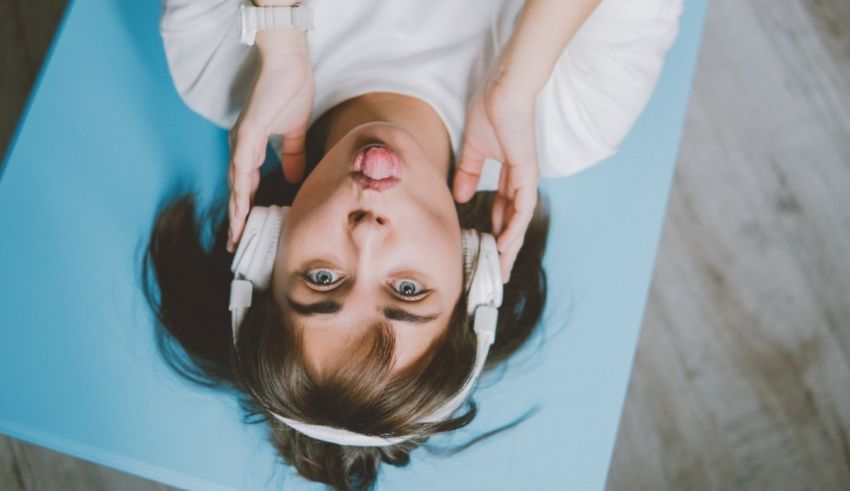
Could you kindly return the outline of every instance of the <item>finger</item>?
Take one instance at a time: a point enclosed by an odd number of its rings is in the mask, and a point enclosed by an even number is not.
[[[499,181],[494,198],[492,212],[492,232],[497,238],[501,233],[503,228],[508,218],[507,215],[511,200],[508,194],[508,175],[510,172],[510,165],[502,165],[500,172]]]
[[[231,193],[229,204],[229,219],[230,225],[229,230],[228,251],[232,252],[240,241],[245,222],[251,206],[259,179],[259,173],[257,170],[245,172],[241,172],[234,168],[233,181],[233,190]]]
[[[235,198],[231,197],[228,204],[228,234],[226,247],[227,251],[231,253],[235,252],[236,245],[237,241],[236,236],[241,234],[241,230],[244,225],[237,210]]]
[[[504,196],[507,201],[498,230],[494,229],[500,248],[506,248],[520,236],[524,235],[528,223],[533,215],[537,200],[537,192],[538,172],[536,168],[532,168],[514,165],[503,165],[499,186],[499,193]]]
[[[506,228],[497,238],[497,246],[500,250],[505,249],[509,249],[513,244],[523,240],[526,231],[531,217],[530,213],[514,211]]]
[[[238,213],[236,209],[236,203],[235,198],[231,197],[228,204],[228,220],[229,224],[227,242],[226,247],[227,251],[231,253],[235,252],[235,243],[236,245],[235,235],[240,233],[241,230],[244,225],[241,221]]]
[[[456,170],[453,182],[453,194],[456,201],[463,204],[471,199],[477,188],[485,158],[481,153],[477,151],[471,143],[468,136],[466,135],[461,153],[460,162]]]
[[[497,244],[500,249],[506,249],[518,241],[522,240],[528,227],[533,215],[537,200],[536,187],[524,187],[517,190],[512,203],[512,212],[509,222],[504,230],[502,230],[497,239]]]
[[[500,267],[502,282],[507,283],[510,281],[511,273],[517,257],[523,243],[519,243],[499,255]]]
[[[265,134],[241,129],[233,136],[234,146],[231,160],[228,171],[228,182],[230,189],[229,214],[230,227],[227,248],[232,253],[241,237],[243,227],[259,182],[259,169],[264,159],[264,146],[266,139]]]
[[[303,179],[306,162],[306,133],[302,130],[284,135],[281,153],[281,161],[283,168],[284,177],[286,181],[294,184],[299,182]]]
[[[500,193],[497,192],[494,198],[492,208],[492,213],[491,217],[492,225],[491,231],[494,236],[499,237],[506,222],[506,216],[510,203],[509,199]]]

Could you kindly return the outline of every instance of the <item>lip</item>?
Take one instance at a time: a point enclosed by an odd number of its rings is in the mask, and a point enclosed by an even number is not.
[[[394,187],[400,183],[399,178],[387,178],[378,180],[372,179],[358,172],[352,172],[352,178],[362,189],[366,190],[383,191]]]
[[[392,148],[387,145],[378,143],[370,143],[360,148],[355,154],[352,160],[352,168],[351,177],[362,189],[366,190],[383,191],[396,186],[401,182],[401,167],[400,160]],[[375,147],[384,149],[389,155],[390,161],[389,168],[392,175],[378,179],[371,178],[364,173],[362,169],[368,150]]]

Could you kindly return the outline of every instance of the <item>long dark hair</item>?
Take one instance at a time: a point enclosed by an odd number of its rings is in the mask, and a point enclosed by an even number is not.
[[[336,370],[320,377],[308,373],[302,356],[300,330],[289,324],[269,292],[256,292],[234,344],[228,308],[231,254],[225,251],[227,225],[225,203],[218,203],[200,212],[191,192],[173,197],[157,214],[142,265],[142,282],[145,295],[157,320],[155,331],[158,349],[164,360],[177,374],[197,385],[227,391],[240,401],[247,422],[265,422],[270,426],[269,438],[284,460],[295,467],[301,476],[342,489],[370,489],[375,482],[381,461],[397,466],[409,464],[411,451],[425,443],[430,435],[462,428],[471,422],[477,410],[471,400],[455,418],[435,423],[418,423],[419,419],[447,401],[462,387],[473,370],[476,340],[467,315],[465,294],[458,299],[447,330],[414,365],[390,377],[394,341],[391,329],[377,324],[359,343],[363,356],[342,360]],[[484,367],[490,369],[507,359],[530,338],[543,312],[547,288],[542,262],[550,224],[545,199],[541,199],[505,290],[495,338]],[[315,424],[334,426],[361,433],[381,435],[412,434],[416,437],[389,447],[363,447],[341,446],[310,438],[276,420],[273,413]],[[468,203],[457,206],[462,227],[491,231],[490,211],[495,193],[481,191]],[[264,175],[255,198],[255,205],[279,204],[288,191],[278,171]]]

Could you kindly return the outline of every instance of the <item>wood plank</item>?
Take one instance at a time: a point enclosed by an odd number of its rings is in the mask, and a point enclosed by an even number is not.
[[[850,484],[850,301],[850,14],[849,1],[714,0],[711,4],[675,182],[651,294],[608,483],[608,490],[662,489],[847,489]]]
[[[32,86],[36,78],[44,56],[47,51],[66,4],[68,0],[40,0],[36,2],[21,0],[0,1],[0,151],[5,155]]]
[[[0,484],[5,491],[23,491],[26,489],[22,471],[14,453],[14,441],[1,435],[0,436]]]
[[[0,436],[0,462],[4,462],[0,476],[0,487],[5,490],[61,491],[74,490],[88,490],[157,491],[169,491],[175,489],[161,484],[72,457],[55,451],[21,442],[10,438]]]

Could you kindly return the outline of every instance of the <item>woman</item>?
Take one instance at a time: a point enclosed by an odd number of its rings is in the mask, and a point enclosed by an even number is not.
[[[528,339],[542,312],[546,280],[540,265],[548,223],[536,200],[538,179],[574,173],[612,154],[647,101],[676,30],[681,4],[678,0],[622,1],[575,0],[384,2],[310,2],[316,28],[309,32],[283,28],[256,33],[257,50],[238,44],[239,0],[165,1],[161,29],[175,84],[189,107],[231,131],[230,194],[227,226],[209,216],[218,237],[210,253],[202,249],[190,199],[177,200],[160,215],[148,249],[161,295],[150,294],[163,328],[160,347],[174,368],[198,383],[229,388],[241,397],[246,410],[270,424],[270,438],[284,458],[304,476],[342,489],[370,487],[382,461],[405,466],[410,452],[433,434],[460,428],[474,418],[474,405],[436,420],[427,418],[461,393],[476,365],[476,342],[467,305],[469,275],[463,264],[461,228],[474,228],[496,236],[499,269],[506,287],[494,343],[485,360],[489,368],[504,360]],[[279,150],[285,181],[300,184],[279,234],[269,290],[254,292],[250,310],[240,324],[234,344],[227,309],[230,257],[240,240],[253,204],[289,204],[275,175],[259,178],[269,138]],[[301,423],[386,439],[384,446],[342,445],[304,432]],[[255,1],[258,6],[287,5],[287,1]],[[488,182],[495,193],[474,193]]]

